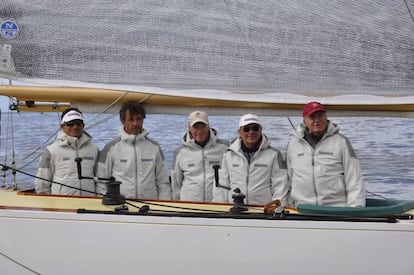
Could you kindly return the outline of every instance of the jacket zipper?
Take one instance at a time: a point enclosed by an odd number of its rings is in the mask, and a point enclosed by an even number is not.
[[[135,144],[136,146],[136,136],[135,136],[132,144],[133,144],[134,151],[135,167],[135,178],[134,183],[135,181],[135,186],[136,198],[138,198],[138,184],[139,186],[138,179],[138,165],[137,150]]]

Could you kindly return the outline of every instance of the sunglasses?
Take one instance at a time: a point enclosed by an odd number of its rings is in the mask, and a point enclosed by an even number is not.
[[[84,125],[83,121],[79,120],[75,120],[73,121],[65,122],[65,125],[69,127],[71,127],[75,125],[79,126],[83,126]]]
[[[251,126],[245,126],[243,127],[243,131],[247,133],[248,132],[251,130],[255,131],[256,132],[260,130],[260,126],[258,125],[255,125]]]

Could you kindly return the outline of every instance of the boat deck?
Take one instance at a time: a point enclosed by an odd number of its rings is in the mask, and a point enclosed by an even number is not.
[[[120,205],[102,205],[102,198],[98,197],[65,196],[63,195],[37,194],[32,190],[12,191],[14,190],[0,189],[0,208],[16,209],[52,211],[69,212],[76,212],[80,209],[91,211],[115,211]],[[232,205],[228,204],[195,202],[168,201],[154,200],[143,200],[127,199],[126,204],[133,208],[139,209],[145,205],[149,205],[151,210],[162,211],[176,211],[194,213],[210,211],[215,212],[229,212]],[[263,206],[250,206],[247,213],[263,213]],[[294,212],[294,209],[289,210]]]

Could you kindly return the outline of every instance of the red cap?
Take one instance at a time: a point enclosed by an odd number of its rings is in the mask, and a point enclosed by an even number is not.
[[[326,112],[326,109],[324,105],[318,102],[310,102],[306,104],[303,109],[303,117],[307,117],[312,115],[313,113],[318,111],[322,111]]]

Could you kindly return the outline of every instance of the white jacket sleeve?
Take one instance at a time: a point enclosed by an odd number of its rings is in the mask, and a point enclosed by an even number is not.
[[[288,190],[289,190],[287,179],[287,172],[286,165],[280,152],[278,152],[277,157],[274,159],[273,164],[272,173],[271,177],[273,194],[272,196],[272,200],[280,200],[282,204],[282,205],[286,205],[287,201]]]
[[[180,200],[181,189],[182,185],[183,177],[183,171],[180,166],[180,155],[177,155],[176,159],[175,157],[175,163],[173,163],[173,168],[171,172],[172,190],[172,196],[173,200]]]
[[[38,178],[35,181],[35,188],[37,193],[51,193],[51,181],[53,180],[54,168],[52,157],[49,150],[47,149],[46,149],[41,156],[38,170],[37,175]]]
[[[112,167],[111,160],[110,149],[108,152],[108,148],[104,147],[104,151],[100,152],[97,167],[97,174],[96,172],[97,177],[102,178],[109,178],[112,176],[111,165]],[[107,191],[106,182],[108,181],[98,180],[96,184],[96,192],[101,195],[105,195]]]
[[[362,177],[362,173],[360,167],[359,161],[356,156],[352,147],[348,140],[346,138],[347,144],[344,148],[343,153],[343,162],[345,175],[344,176],[346,195],[347,193],[347,205],[353,207],[364,207],[366,202],[365,197],[365,186]]]
[[[172,195],[171,184],[169,180],[167,166],[162,154],[161,149],[159,149],[157,153],[156,160],[156,172],[155,178],[156,176],[156,184],[158,192],[158,199],[165,200],[170,200],[172,199]]]

